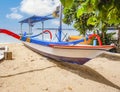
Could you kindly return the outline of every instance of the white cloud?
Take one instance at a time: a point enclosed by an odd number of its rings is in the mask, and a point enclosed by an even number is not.
[[[56,8],[60,3],[60,1],[58,0],[22,0],[20,8],[21,11],[28,14],[35,15],[42,15],[40,16],[44,15],[51,14]]]
[[[17,13],[12,12],[14,13],[8,14],[6,16],[7,18],[16,19],[21,19],[23,16]]]
[[[22,0],[19,7],[11,8],[11,13],[6,15],[7,18],[16,19],[21,19],[23,16],[19,13],[22,12],[23,12],[30,15],[39,15],[43,16],[49,14],[51,14],[54,10],[55,12],[56,7],[59,6],[60,2],[60,0]]]
[[[16,19],[21,19],[23,16],[18,13],[18,7],[14,8],[11,8],[11,11],[12,13],[6,15],[7,18]]]

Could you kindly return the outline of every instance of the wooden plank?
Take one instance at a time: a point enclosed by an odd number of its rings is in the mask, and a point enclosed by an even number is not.
[[[4,52],[4,56],[5,60],[12,60],[12,52]]]

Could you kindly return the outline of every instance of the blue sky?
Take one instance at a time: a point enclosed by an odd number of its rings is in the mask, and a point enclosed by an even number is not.
[[[34,15],[38,15],[42,16],[47,15],[52,13],[60,3],[59,0],[0,0],[0,28],[2,28],[10,30],[16,32],[20,31],[20,24],[18,22],[21,20]],[[48,25],[46,26],[51,27],[51,25],[55,25],[53,26],[58,27],[59,21],[57,20],[55,20],[51,22],[48,21],[45,25]]]
[[[11,10],[9,10],[13,7],[19,6],[19,4],[21,0],[1,0],[0,7],[0,28],[13,29],[11,28],[15,25],[16,27],[16,22],[17,24],[18,20],[9,18],[6,17],[7,14],[11,13]]]

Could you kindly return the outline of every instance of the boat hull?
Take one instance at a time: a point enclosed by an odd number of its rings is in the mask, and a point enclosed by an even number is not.
[[[70,46],[52,46],[54,45],[50,46],[45,46],[38,44],[31,43],[25,42],[24,41],[24,45],[34,51],[42,55],[50,58],[53,59],[60,61],[68,62],[73,63],[79,64],[83,64],[90,60],[91,59],[99,55],[105,51],[109,49],[108,48],[104,49],[100,49],[96,48],[97,49],[90,48],[86,48],[86,45],[85,48],[81,48],[84,46],[74,46],[74,48]]]

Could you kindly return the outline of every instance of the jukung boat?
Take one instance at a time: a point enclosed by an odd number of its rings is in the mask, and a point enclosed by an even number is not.
[[[4,33],[14,37],[15,38],[20,40],[23,41],[24,45],[34,51],[41,54],[42,55],[59,61],[63,61],[73,63],[79,64],[83,64],[93,58],[101,54],[106,51],[110,51],[108,50],[115,48],[115,46],[111,45],[102,45],[102,43],[100,41],[99,36],[95,34],[94,34],[90,36],[89,37],[89,38],[77,40],[69,42],[53,42],[45,41],[33,38],[31,38],[27,36],[22,35],[22,36],[16,34],[8,30],[4,29],[0,29],[0,33]],[[89,39],[94,36],[97,37],[99,39],[98,42],[99,40],[99,45],[95,46],[91,45],[81,45],[78,43],[85,41],[83,40]]]
[[[25,46],[38,53],[42,55],[50,58],[53,59],[60,61],[71,62],[69,63],[83,64],[90,60],[91,59],[101,54],[106,51],[108,51],[116,47],[112,45],[102,45],[102,43],[100,39],[99,35],[95,34],[93,34],[85,38],[79,39],[74,41],[66,42],[68,41],[63,41],[61,40],[62,24],[61,18],[62,14],[60,12],[60,25],[58,29],[58,40],[57,42],[47,41],[40,39],[36,39],[35,37],[39,36],[41,34],[48,32],[50,34],[50,38],[52,38],[52,34],[49,30],[45,30],[41,33],[33,36],[28,36],[25,34],[19,35],[12,32],[8,30],[4,29],[0,29],[0,33],[4,33],[14,37],[15,38],[21,40],[24,44]],[[21,21],[20,20],[21,26],[24,23],[29,23],[27,24],[31,25],[36,22],[40,22],[40,20],[43,24],[43,21],[50,19],[54,19],[52,17],[46,16],[32,16],[32,17],[25,19]],[[82,45],[78,43],[83,42],[88,39],[91,39],[92,37],[96,37],[99,43],[99,45],[94,45],[96,46],[90,45]]]
[[[99,39],[98,42],[99,40],[99,45],[95,46],[91,45],[80,45],[79,43],[84,41],[85,40],[87,39],[82,39],[69,42],[53,42],[45,41],[37,39],[32,38],[25,36],[21,36],[14,33],[8,30],[4,29],[0,29],[0,33],[4,33],[14,37],[15,38],[23,41],[24,45],[34,51],[39,53],[44,56],[60,61],[70,62],[72,63],[83,64],[93,58],[99,55],[105,51],[110,51],[108,50],[112,49],[116,47],[112,45],[102,45],[102,43],[100,41],[99,36],[95,34],[91,35],[90,35],[88,39],[89,39],[94,36],[98,38]]]

